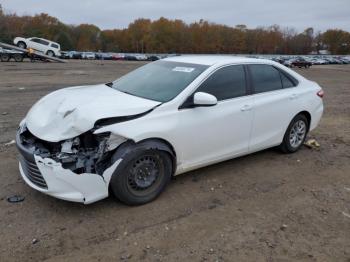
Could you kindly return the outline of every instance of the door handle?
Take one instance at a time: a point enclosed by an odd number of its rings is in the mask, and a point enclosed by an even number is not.
[[[252,106],[250,105],[244,105],[241,109],[242,112],[246,111],[250,111],[252,108]]]
[[[298,98],[298,95],[296,94],[292,94],[292,96],[291,94],[289,98],[292,100]]]

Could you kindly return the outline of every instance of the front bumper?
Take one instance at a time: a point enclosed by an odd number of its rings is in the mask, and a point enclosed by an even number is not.
[[[64,169],[61,164],[49,158],[43,158],[38,155],[35,155],[31,149],[23,146],[18,132],[16,136],[16,144],[20,155],[19,170],[24,181],[31,187],[36,190],[46,194],[60,199],[87,204],[92,203],[107,197],[109,193],[108,188],[109,181],[113,173],[120,161],[118,161],[104,171],[103,175],[88,173],[77,174],[68,169]]]

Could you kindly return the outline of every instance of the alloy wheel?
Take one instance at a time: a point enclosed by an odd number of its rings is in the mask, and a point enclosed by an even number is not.
[[[295,148],[299,147],[304,140],[306,133],[306,124],[303,120],[299,120],[295,122],[290,131],[289,138],[290,145],[294,148]]]

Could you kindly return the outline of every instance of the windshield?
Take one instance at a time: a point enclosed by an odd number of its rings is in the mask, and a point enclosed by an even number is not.
[[[165,61],[157,61],[141,67],[133,71],[114,82],[112,86],[114,89],[136,96],[161,102],[166,102],[171,100],[179,94],[205,70],[209,67],[205,65],[192,64],[175,62]]]

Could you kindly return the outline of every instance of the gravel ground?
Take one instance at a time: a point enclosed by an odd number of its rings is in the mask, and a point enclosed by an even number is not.
[[[58,200],[35,191],[26,186],[19,175],[15,145],[3,145],[13,139],[19,122],[36,100],[54,90],[73,85],[92,84],[111,81],[142,64],[138,62],[85,62],[73,61],[65,64],[51,63],[0,63],[0,261],[148,261],[350,261],[350,65],[317,66],[298,71],[308,78],[318,82],[325,90],[325,113],[319,127],[308,136],[320,142],[320,148],[310,149],[304,147],[296,154],[284,155],[273,149],[268,150],[218,164],[176,177],[162,195],[152,203],[137,207],[128,207],[118,202],[112,197],[88,206]],[[18,193],[26,198],[23,202],[15,204],[7,203],[7,197]]]

